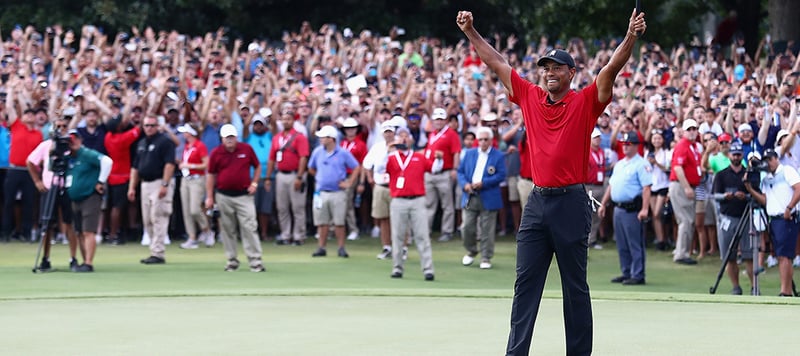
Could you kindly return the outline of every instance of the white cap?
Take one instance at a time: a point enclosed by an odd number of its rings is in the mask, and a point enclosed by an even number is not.
[[[747,123],[744,123],[740,125],[739,124],[738,131],[736,131],[740,134],[745,131],[753,131],[752,127]]]
[[[265,125],[266,125],[266,121],[265,118],[258,113],[254,115],[253,116],[252,123],[260,122]]]
[[[343,36],[347,38],[348,37],[353,37],[353,31],[348,27],[343,30]]]
[[[595,127],[592,132],[591,134],[591,138],[601,137],[601,131],[597,128]]]
[[[357,120],[351,117],[350,117],[343,120],[342,125],[342,127],[347,128],[354,128],[359,126],[359,124]]]
[[[258,114],[265,118],[268,117],[270,117],[272,114],[272,110],[269,108],[265,107],[258,109]]]
[[[248,51],[252,51],[261,52],[261,49],[259,44],[255,42],[253,42],[248,45]]]
[[[322,127],[316,132],[316,136],[320,138],[325,137],[336,138],[338,134],[337,130],[332,126],[328,125]]]
[[[788,130],[784,129],[781,129],[777,134],[776,139],[776,143],[779,141],[784,137],[789,135],[790,134]]]
[[[399,41],[391,41],[389,45],[390,49],[402,49],[402,47]]]
[[[316,69],[318,70],[312,70],[311,76],[312,78],[318,75],[320,76],[324,76],[324,71]]]
[[[223,138],[231,136],[237,137],[238,135],[236,128],[231,124],[226,124],[221,127],[220,132],[220,136]]]
[[[698,126],[697,122],[693,119],[685,119],[682,125],[682,129],[685,130],[687,130],[692,127],[697,128]]]
[[[198,132],[189,124],[187,123],[183,125],[178,127],[177,130],[179,132],[184,133],[188,133],[192,135],[193,136],[197,136],[198,134]]]
[[[381,128],[381,132],[390,131],[394,132],[395,131],[395,127],[391,121],[392,120],[388,120],[384,122],[383,122],[380,127]]]
[[[489,113],[482,118],[483,121],[491,122],[492,121],[496,121],[497,119],[497,115],[494,113]]]
[[[432,119],[436,120],[437,119],[445,119],[447,118],[447,114],[444,108],[435,108],[433,111],[432,115]]]
[[[401,116],[397,115],[391,118],[388,122],[391,122],[393,127],[407,127],[407,122],[405,118]]]

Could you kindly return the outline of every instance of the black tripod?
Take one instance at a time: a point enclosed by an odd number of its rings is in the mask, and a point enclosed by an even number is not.
[[[755,227],[753,217],[757,206],[748,195],[748,203],[746,208],[734,231],[734,235],[729,245],[728,250],[722,261],[720,269],[714,284],[709,290],[710,294],[715,294],[725,270],[731,255],[737,253],[739,244],[745,229],[747,230],[753,252],[753,258],[756,259],[758,255],[758,232]],[[753,277],[753,289],[756,294],[759,290],[758,275],[754,270]],[[768,225],[763,215],[759,213],[757,217],[765,227]]]
[[[53,218],[55,204],[58,197],[63,197],[66,192],[63,182],[65,182],[67,164],[65,156],[57,156],[52,159],[51,165],[53,172],[53,176],[51,180],[50,188],[46,193],[43,204],[40,209],[40,231],[39,244],[36,256],[32,270],[33,274],[40,270],[36,267],[45,243],[51,243],[46,237],[47,233],[50,229],[50,223]],[[54,151],[58,152],[58,145],[57,147]]]

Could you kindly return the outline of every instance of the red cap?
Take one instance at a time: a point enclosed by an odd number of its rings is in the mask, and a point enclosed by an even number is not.
[[[732,137],[727,133],[722,133],[718,138],[719,143],[724,142],[730,142],[732,141]]]

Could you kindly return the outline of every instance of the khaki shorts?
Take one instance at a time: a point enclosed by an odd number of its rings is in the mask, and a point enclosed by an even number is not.
[[[390,217],[390,209],[391,197],[389,188],[381,185],[375,184],[373,188],[372,199],[371,213],[371,217],[375,219],[385,219]]]
[[[338,191],[334,192],[320,192],[321,203],[314,202],[313,213],[314,224],[317,226],[327,225],[344,226],[347,212],[346,206],[347,202],[347,195],[346,191]]]
[[[509,202],[516,202],[520,201],[520,196],[519,192],[518,187],[519,176],[509,176],[507,178],[508,188],[509,186],[508,192],[508,196]]]
[[[98,194],[93,194],[82,201],[72,203],[73,214],[76,224],[76,230],[83,232],[89,232],[94,233],[96,232],[101,214],[100,213],[101,210],[102,196]]]

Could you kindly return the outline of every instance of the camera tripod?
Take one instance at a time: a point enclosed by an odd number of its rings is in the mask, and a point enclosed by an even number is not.
[[[66,193],[66,188],[60,183],[64,181],[64,177],[66,176],[66,172],[55,172],[51,180],[50,188],[46,193],[44,201],[40,211],[40,229],[39,244],[32,271],[33,273],[37,273],[39,270],[37,266],[43,248],[45,243],[50,243],[49,239],[46,238],[48,230],[51,229],[50,224],[54,214],[56,201],[57,197],[62,196]]]

